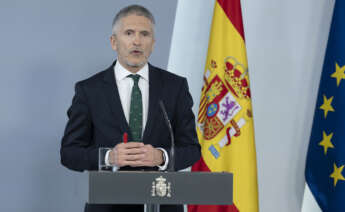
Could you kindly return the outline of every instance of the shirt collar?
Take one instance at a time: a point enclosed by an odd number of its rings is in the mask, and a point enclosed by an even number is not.
[[[133,73],[129,71],[125,68],[117,61],[114,67],[114,71],[115,75],[117,81],[120,81],[124,79],[129,75],[133,74]],[[136,74],[140,75],[140,77],[147,81],[149,81],[148,72],[148,64],[146,63]]]

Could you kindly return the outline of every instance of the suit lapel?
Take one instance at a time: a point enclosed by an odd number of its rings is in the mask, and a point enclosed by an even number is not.
[[[125,117],[120,98],[116,82],[115,80],[114,69],[115,61],[112,66],[108,68],[105,72],[104,78],[104,93],[113,115],[114,123],[119,124],[121,128],[122,132],[127,132],[130,136],[131,137],[130,133],[129,126]]]
[[[149,104],[147,120],[143,136],[143,140],[144,142],[148,139],[151,132],[153,128],[154,120],[156,116],[156,115],[160,113],[159,109],[159,105],[158,103],[160,99],[160,92],[162,89],[162,83],[163,83],[160,78],[160,74],[159,71],[149,64]]]

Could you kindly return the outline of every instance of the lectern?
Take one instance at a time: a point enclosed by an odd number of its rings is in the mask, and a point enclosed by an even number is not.
[[[89,204],[145,204],[148,212],[153,211],[158,212],[160,204],[186,204],[209,205],[231,205],[233,197],[233,174],[224,172],[220,173],[211,172],[137,172],[131,171],[126,172],[122,171],[116,172],[101,172],[91,171],[89,174]]]

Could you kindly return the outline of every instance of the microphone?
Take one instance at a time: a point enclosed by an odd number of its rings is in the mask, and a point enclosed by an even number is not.
[[[167,171],[171,172],[175,171],[175,149],[174,136],[170,120],[169,119],[164,105],[162,101],[163,100],[159,100],[159,104],[161,109],[163,113],[164,118],[167,126],[168,126],[171,138],[171,144],[169,160],[171,162],[169,163]]]

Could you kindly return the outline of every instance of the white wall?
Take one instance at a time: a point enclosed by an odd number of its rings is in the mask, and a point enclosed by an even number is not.
[[[242,2],[243,18],[244,22],[253,105],[258,169],[259,193],[260,211],[267,212],[281,212],[300,211],[304,189],[304,172],[306,153],[308,145],[316,99],[317,91],[320,77],[334,2],[330,0],[291,0],[287,1],[267,0],[247,0]],[[208,44],[209,32],[213,10],[214,1],[186,0],[179,0],[178,4],[169,62],[168,69],[179,74],[187,77],[195,103],[194,111],[197,112],[203,73]]]
[[[168,61],[168,55],[177,1],[171,1],[151,0],[147,1],[137,0],[107,0],[103,1],[83,0],[61,0],[57,1],[35,0],[0,0],[0,71],[0,140],[1,144],[0,153],[1,168],[0,179],[0,212],[59,212],[82,211],[88,196],[88,179],[86,173],[82,174],[67,169],[60,164],[60,145],[67,119],[66,112],[71,103],[74,92],[74,84],[78,81],[86,78],[110,66],[116,56],[110,45],[111,26],[114,15],[123,7],[133,3],[141,4],[150,9],[157,19],[155,31],[156,39],[156,47],[149,61],[156,65],[166,69]]]

